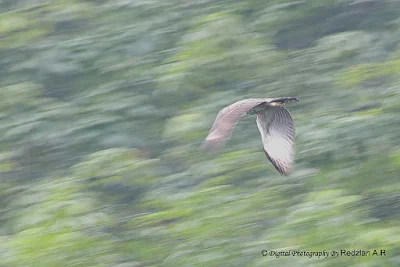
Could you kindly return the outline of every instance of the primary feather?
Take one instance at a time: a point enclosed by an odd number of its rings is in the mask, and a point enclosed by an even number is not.
[[[267,107],[266,111],[257,113],[257,125],[261,134],[264,151],[268,159],[279,172],[283,175],[288,175],[291,171],[293,160],[293,150],[294,128],[292,119],[290,113],[283,107],[273,107]]]

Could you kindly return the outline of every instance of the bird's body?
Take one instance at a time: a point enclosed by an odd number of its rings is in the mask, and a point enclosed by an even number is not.
[[[260,132],[265,153],[268,159],[282,175],[286,175],[291,172],[293,161],[294,130],[293,121],[289,111],[282,106],[285,102],[298,101],[298,99],[293,97],[281,97],[277,98],[256,98],[240,100],[220,110],[207,137],[202,146],[207,150],[213,150],[222,147],[230,137],[237,122],[246,115],[257,115],[257,125]]]

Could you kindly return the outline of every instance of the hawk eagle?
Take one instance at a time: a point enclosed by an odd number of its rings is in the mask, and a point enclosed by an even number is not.
[[[279,172],[282,175],[287,175],[292,171],[293,157],[294,134],[295,132],[292,117],[288,110],[283,107],[283,103],[300,100],[294,97],[280,97],[276,98],[255,98],[240,100],[220,110],[214,122],[208,135],[203,143],[203,148],[207,150],[215,150],[222,147],[230,137],[237,122],[247,114],[252,115],[257,114],[256,122],[261,135],[264,151],[267,158]]]

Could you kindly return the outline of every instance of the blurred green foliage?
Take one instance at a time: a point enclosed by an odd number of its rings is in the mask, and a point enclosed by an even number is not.
[[[0,266],[294,266],[400,266],[400,146],[400,101],[400,4],[393,0],[367,1],[342,0],[204,1],[145,0],[61,0],[57,1],[3,0],[0,4],[0,202]],[[281,177],[264,156],[254,117],[242,119],[225,149],[216,154],[206,154],[198,149],[220,108],[237,100],[249,97],[271,97],[298,96],[301,101],[289,107],[296,126],[296,170],[288,177]],[[323,258],[310,257],[262,257],[261,250],[341,251],[387,249],[387,256]]]

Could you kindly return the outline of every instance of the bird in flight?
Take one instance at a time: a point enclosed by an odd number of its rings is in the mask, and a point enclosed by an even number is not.
[[[203,143],[203,148],[209,151],[221,148],[230,137],[237,122],[246,115],[257,115],[256,123],[261,134],[264,152],[268,159],[279,172],[282,175],[288,175],[292,171],[294,144],[294,137],[295,131],[291,115],[288,110],[283,107],[284,103],[295,101],[299,101],[299,99],[294,97],[278,97],[276,98],[251,98],[238,101],[220,110],[214,122],[208,135]]]

